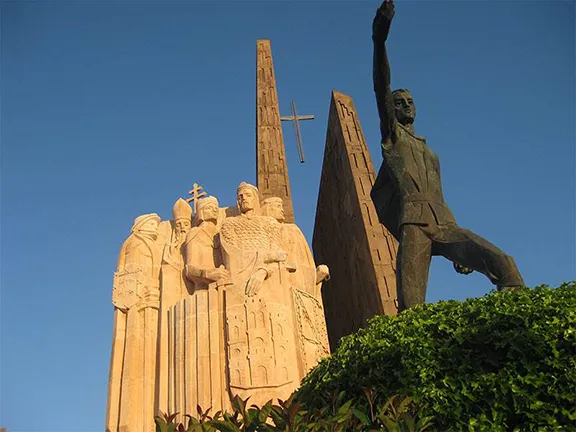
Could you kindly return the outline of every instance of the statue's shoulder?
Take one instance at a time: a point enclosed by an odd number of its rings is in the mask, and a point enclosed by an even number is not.
[[[238,227],[242,224],[242,219],[244,219],[240,216],[229,216],[231,217],[226,217],[223,221],[220,230],[223,231],[227,231],[232,230]]]
[[[186,238],[185,243],[188,243],[192,241],[200,234],[204,231],[200,226],[193,226],[188,232]]]
[[[133,247],[133,234],[131,233],[124,241],[122,244],[119,255],[122,256],[126,254],[129,249]]]
[[[238,235],[238,232],[242,230],[243,218],[242,216],[233,216],[229,217],[226,217],[222,223],[219,232],[219,237],[222,242],[232,244],[236,243],[236,239]]]
[[[292,223],[284,223],[280,224],[281,231],[291,234],[300,235],[304,236],[301,230],[296,224]]]
[[[133,233],[129,235],[129,237],[125,240],[124,245],[124,249],[128,250],[139,247],[144,244],[145,244],[145,242],[144,238],[137,234]]]
[[[282,224],[279,222],[274,218],[270,216],[261,215],[256,217],[259,219],[257,219],[260,224],[270,226],[277,227],[279,228]]]
[[[267,231],[275,236],[279,235],[283,225],[285,224],[278,222],[275,218],[268,216],[258,216],[259,220],[259,225]]]
[[[278,221],[270,216],[259,215],[255,215],[247,216],[242,215],[238,216],[227,217],[222,223],[222,227],[221,230],[227,229],[238,228],[246,228],[250,226],[257,225],[280,225]]]
[[[409,137],[417,140],[425,144],[426,144],[426,138],[423,136],[419,136],[415,135],[409,130],[404,126],[402,124],[398,123],[398,127],[397,132],[400,138],[405,137]]]

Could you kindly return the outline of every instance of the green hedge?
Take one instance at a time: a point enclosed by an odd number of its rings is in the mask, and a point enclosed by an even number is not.
[[[576,282],[571,282],[554,289],[544,286],[512,292],[493,292],[484,297],[465,301],[445,301],[417,306],[394,317],[379,316],[372,319],[368,327],[343,339],[335,354],[320,363],[304,380],[296,398],[309,409],[318,409],[328,403],[329,395],[344,391],[344,398],[356,400],[359,405],[367,401],[362,388],[376,389],[378,403],[395,394],[410,396],[418,406],[418,414],[423,417],[433,416],[434,430],[481,431],[576,430]]]
[[[292,396],[286,401],[279,400],[277,405],[271,401],[260,407],[253,405],[249,406],[248,401],[235,396],[232,402],[233,413],[216,412],[213,416],[209,415],[210,410],[204,411],[199,406],[197,418],[186,414],[187,420],[183,423],[176,421],[176,414],[166,414],[155,417],[156,432],[326,432],[346,432],[359,431],[382,432],[431,432],[431,419],[418,417],[417,408],[410,398],[391,397],[381,406],[372,405],[370,409],[355,405],[353,401],[344,402],[340,395],[334,395],[331,403],[316,410],[309,411],[302,409],[302,404]],[[366,397],[371,398],[368,390]]]

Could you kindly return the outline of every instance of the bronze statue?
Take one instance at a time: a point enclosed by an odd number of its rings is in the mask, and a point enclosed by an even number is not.
[[[484,274],[501,290],[525,285],[513,259],[495,246],[469,230],[459,227],[443,197],[438,156],[428,147],[424,138],[415,135],[413,124],[416,112],[412,96],[407,89],[390,90],[390,68],[385,45],[394,13],[394,0],[385,0],[377,11],[373,22],[374,62],[373,76],[381,129],[383,161],[371,193],[380,221],[395,237],[399,242],[397,265],[397,280],[400,311],[425,301],[425,297],[431,256],[440,255],[452,261],[457,272],[467,275],[475,270]]]

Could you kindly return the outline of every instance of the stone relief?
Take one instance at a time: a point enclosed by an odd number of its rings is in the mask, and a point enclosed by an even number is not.
[[[261,203],[258,188],[244,182],[237,187],[237,206],[221,207],[216,197],[196,193],[191,204],[180,198],[173,206],[173,221],[162,223],[156,214],[144,215],[136,219],[130,236],[122,247],[113,289],[116,328],[112,357],[107,426],[112,431],[135,432],[155,430],[153,424],[143,421],[160,412],[170,412],[195,413],[197,405],[217,411],[230,409],[232,396],[250,397],[251,403],[262,404],[273,398],[285,399],[297,388],[307,371],[329,352],[321,292],[322,281],[329,279],[329,269],[323,265],[316,266],[304,235],[295,224],[285,223],[282,198],[268,198]],[[136,358],[146,352],[142,365]],[[131,311],[139,318],[129,319]],[[146,313],[150,308],[155,314]]]

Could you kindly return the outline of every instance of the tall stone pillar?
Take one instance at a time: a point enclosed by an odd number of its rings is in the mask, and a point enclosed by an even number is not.
[[[294,223],[294,216],[288,172],[281,124],[277,91],[270,44],[270,40],[257,40],[257,47],[256,109],[256,133],[257,173],[257,186],[263,199],[274,197],[279,197],[283,200],[285,219],[286,223]]]
[[[395,275],[396,265],[397,241],[379,222],[370,194],[376,175],[352,99],[346,95],[333,90],[329,114],[327,134],[317,207],[314,232],[312,241],[315,261],[329,265],[332,278],[326,282],[322,292],[331,349],[335,349],[340,338],[357,330],[365,324],[366,320],[377,314],[395,315],[397,311],[396,279]]]

